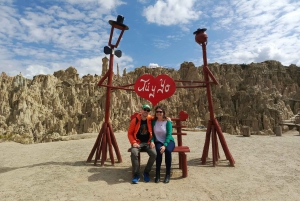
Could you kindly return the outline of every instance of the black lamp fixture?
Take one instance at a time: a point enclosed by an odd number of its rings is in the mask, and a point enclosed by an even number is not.
[[[127,25],[123,24],[124,20],[124,17],[122,15],[118,15],[116,21],[112,20],[109,20],[109,24],[112,26],[110,36],[109,42],[108,45],[110,46],[105,46],[104,49],[104,53],[107,54],[113,54],[117,56],[119,59],[122,55],[122,51],[121,50],[117,50],[113,51],[115,50],[113,49],[117,47],[124,32],[124,31],[129,29],[129,27]],[[121,32],[116,43],[117,44],[111,44],[112,37],[114,28],[121,30]]]
[[[122,55],[122,51],[120,50],[115,50],[115,51],[110,48],[111,47],[105,46],[104,49],[104,53],[107,54],[113,54],[117,56],[119,59]]]

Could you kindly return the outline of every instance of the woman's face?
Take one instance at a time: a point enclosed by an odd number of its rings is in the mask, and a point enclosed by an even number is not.
[[[157,119],[158,118],[162,118],[163,117],[163,113],[162,109],[158,108],[158,110],[157,108],[155,112],[156,114]]]

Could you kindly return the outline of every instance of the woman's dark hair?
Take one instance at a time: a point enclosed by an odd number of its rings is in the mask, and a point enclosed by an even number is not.
[[[165,109],[161,106],[156,106],[154,112],[155,110],[155,116],[154,120],[157,120],[156,114],[156,110],[159,109],[161,109],[163,112],[163,119],[168,119],[166,118]]]

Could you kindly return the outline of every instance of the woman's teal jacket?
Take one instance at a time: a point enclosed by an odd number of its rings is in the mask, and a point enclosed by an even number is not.
[[[165,138],[164,146],[167,147],[169,142],[172,140],[175,143],[174,139],[172,135],[172,122],[168,120],[167,119],[166,129],[167,133],[166,134],[166,140]],[[151,140],[151,142],[155,142],[155,135],[154,128],[156,121],[157,120],[152,120],[152,128],[153,136]]]

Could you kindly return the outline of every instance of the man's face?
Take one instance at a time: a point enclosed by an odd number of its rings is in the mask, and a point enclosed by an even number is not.
[[[141,113],[143,117],[147,117],[149,115],[150,111],[150,109],[148,108],[144,108],[146,109],[142,109]]]

